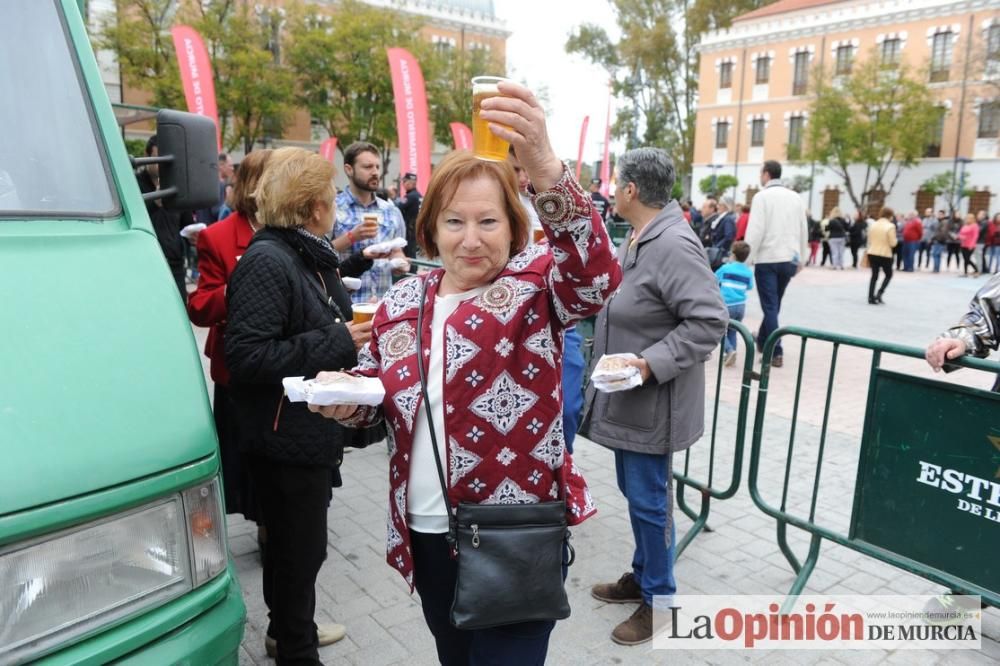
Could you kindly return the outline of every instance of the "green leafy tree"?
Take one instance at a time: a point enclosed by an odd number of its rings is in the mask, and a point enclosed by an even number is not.
[[[291,114],[294,89],[294,76],[289,68],[280,62],[280,32],[283,19],[278,11],[252,9],[248,1],[214,0],[199,4],[203,14],[193,23],[206,41],[213,63],[221,128],[227,147],[232,149],[241,144],[244,152],[250,152],[256,143],[270,136],[281,136]]]
[[[714,177],[708,176],[699,180],[699,189],[702,194],[716,198],[728,190],[737,187],[739,183],[738,179],[734,176],[730,174],[720,174]]]
[[[883,67],[877,54],[873,51],[847,78],[834,78],[831,71],[817,70],[815,77],[815,94],[810,110],[805,156],[828,168],[840,177],[855,208],[866,211],[870,194],[879,191],[890,194],[902,172],[923,157],[933,126],[940,112],[926,83],[927,77],[902,66],[891,69]],[[850,170],[851,165],[862,165],[861,173]]]
[[[176,16],[176,2],[172,0],[115,0],[115,11],[107,14],[102,18],[93,41],[96,48],[109,50],[115,53],[123,80],[137,89],[150,92],[153,106],[172,108],[184,108],[184,97],[170,31]]]
[[[461,122],[471,127],[472,105],[471,77],[483,75],[505,76],[504,64],[490,52],[483,49],[469,50],[460,47],[427,53],[421,60],[426,82],[430,115],[435,141],[450,147],[453,142],[449,123]]]
[[[276,22],[262,20],[277,17],[272,11],[259,14],[250,0],[210,0],[194,3],[183,3],[179,10],[174,0],[116,0],[116,12],[105,17],[94,42],[98,47],[112,50],[116,54],[125,80],[136,88],[151,92],[155,107],[186,108],[180,80],[179,69],[170,31],[175,24],[188,24],[197,30],[205,42],[212,66],[220,128],[224,144],[231,149],[239,145],[248,153],[263,136],[266,129],[279,135],[288,121],[294,79],[278,59]]]
[[[338,147],[341,151],[354,140],[368,140],[381,149],[383,165],[388,168],[390,151],[397,143],[394,98],[386,49],[390,47],[407,48],[422,63],[428,60],[429,44],[419,36],[422,21],[408,15],[374,7],[352,0],[343,0],[333,18],[318,17],[300,6],[290,14],[289,25],[290,40],[286,48],[288,61],[295,74],[297,85],[297,100],[330,135],[338,137]]]
[[[614,137],[625,140],[629,148],[647,145],[662,147],[671,153],[679,174],[689,175],[693,152],[697,89],[698,55],[695,47],[705,31],[729,26],[733,17],[774,0],[610,0],[622,38],[615,43],[603,28],[593,24],[581,24],[571,33],[565,47],[567,52],[579,54],[607,70],[613,95],[625,103],[617,114],[612,130]]]

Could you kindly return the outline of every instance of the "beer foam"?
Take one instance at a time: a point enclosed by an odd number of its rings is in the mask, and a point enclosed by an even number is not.
[[[473,95],[484,93],[491,93],[495,95],[500,95],[499,91],[498,84],[494,83],[478,83],[473,85]]]

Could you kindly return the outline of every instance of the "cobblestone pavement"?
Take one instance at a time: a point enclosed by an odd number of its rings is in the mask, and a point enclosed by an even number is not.
[[[990,608],[984,615],[984,638],[981,652],[898,651],[804,652],[728,651],[653,651],[647,646],[627,648],[614,645],[607,636],[615,624],[629,616],[631,607],[600,603],[588,595],[592,583],[615,580],[629,565],[632,545],[626,507],[615,484],[611,452],[586,440],[578,439],[575,460],[585,473],[599,507],[599,515],[573,530],[578,557],[567,581],[574,615],[556,626],[549,654],[549,664],[751,663],[858,664],[990,664],[1000,660],[1000,612]],[[327,664],[435,664],[435,652],[416,597],[410,596],[401,578],[383,562],[387,481],[384,446],[348,452],[342,469],[345,486],[335,491],[329,514],[329,554],[318,580],[317,620],[342,622],[348,629],[347,639],[320,651]],[[962,279],[955,274],[897,273],[886,294],[887,306],[867,305],[867,271],[836,271],[810,267],[792,282],[785,299],[782,323],[921,347],[957,318],[982,280]],[[700,534],[675,564],[679,594],[786,593],[795,576],[776,545],[774,522],[753,505],[747,489],[747,463],[756,394],[754,390],[747,429],[741,488],[732,500],[713,503],[709,523],[713,531]],[[846,532],[855,478],[871,354],[843,348],[835,375],[824,468],[817,501],[817,522]],[[805,593],[934,594],[941,588],[926,580],[862,556],[849,549],[825,543]],[[789,496],[790,506],[808,501],[823,412],[823,396],[829,377],[830,346],[810,341],[803,369],[803,388]],[[785,465],[799,344],[786,343],[784,368],[773,370],[763,434],[759,485],[765,500],[778,504]],[[234,516],[229,523],[230,544],[249,610],[240,664],[268,663],[262,644],[267,614],[261,598],[260,569],[254,526]],[[735,441],[740,373],[735,368],[723,371],[716,437],[715,474],[730,475]],[[708,473],[708,438],[693,447],[689,464],[692,476]],[[986,387],[991,379],[971,370],[935,378]],[[884,364],[904,371],[932,377],[925,363],[896,358]],[[789,541],[801,560],[806,554],[807,538],[792,528]],[[761,315],[756,295],[752,295],[745,324],[754,331]],[[707,407],[714,403],[714,364],[708,365]],[[678,536],[692,523],[677,511]],[[202,344],[205,332],[195,329]]]

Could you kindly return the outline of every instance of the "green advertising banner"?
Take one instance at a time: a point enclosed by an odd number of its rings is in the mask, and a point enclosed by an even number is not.
[[[850,537],[942,571],[992,591],[1000,591],[1000,493],[1000,394],[939,382],[878,369],[872,379],[875,384],[863,434]]]

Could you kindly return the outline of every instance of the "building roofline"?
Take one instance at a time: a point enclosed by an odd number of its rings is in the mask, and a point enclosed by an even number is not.
[[[776,42],[855,30],[859,28],[896,23],[903,23],[994,9],[994,0],[910,0],[904,4],[888,4],[879,0],[864,0],[856,2],[839,2],[821,6],[809,12],[792,12],[743,21],[726,29],[711,31],[706,34],[696,48],[697,52],[704,53],[771,44]]]

